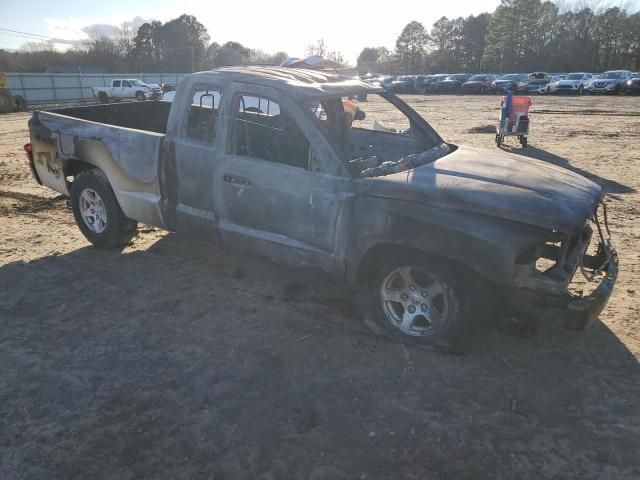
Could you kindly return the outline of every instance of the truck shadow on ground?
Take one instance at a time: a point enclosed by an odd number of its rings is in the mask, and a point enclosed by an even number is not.
[[[579,168],[572,165],[568,159],[539,148],[530,145],[526,148],[506,146],[502,146],[501,149],[507,152],[540,160],[562,167],[587,178],[602,186],[606,193],[623,194],[634,193],[636,189],[620,183],[597,175],[593,173]]]
[[[569,332],[548,324],[533,338],[521,339],[490,332],[477,337],[471,356],[457,357],[417,349],[372,337],[352,314],[348,292],[332,280],[311,270],[289,270],[262,258],[229,251],[182,235],[166,234],[145,250],[103,251],[87,247],[62,255],[0,267],[1,351],[0,396],[3,400],[0,438],[9,458],[20,458],[19,466],[4,462],[5,477],[51,478],[123,477],[192,478],[213,475],[217,478],[357,478],[364,472],[368,478],[467,477],[471,464],[493,471],[508,462],[518,478],[540,478],[529,466],[544,456],[563,478],[587,478],[590,471],[566,460],[572,456],[603,459],[614,477],[637,462],[632,448],[637,420],[632,400],[638,396],[639,364],[623,343],[602,323],[585,332]],[[450,462],[452,451],[464,448],[465,462]],[[529,460],[517,465],[511,463],[514,454]],[[593,438],[592,431],[608,432],[601,438]]]

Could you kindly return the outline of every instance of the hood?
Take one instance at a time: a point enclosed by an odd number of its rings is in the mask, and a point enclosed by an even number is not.
[[[560,80],[556,83],[559,85],[575,85],[579,84],[582,80],[568,80],[564,79],[566,80]]]
[[[594,211],[602,195],[601,187],[582,176],[560,167],[519,155],[464,146],[432,163],[420,166],[416,169],[363,180],[377,184],[377,188],[370,193],[447,208],[496,217],[547,229],[568,233],[580,230]]]

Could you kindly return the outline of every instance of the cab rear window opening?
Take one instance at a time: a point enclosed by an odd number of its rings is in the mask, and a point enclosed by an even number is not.
[[[186,133],[188,137],[197,140],[208,142],[212,142],[215,138],[215,124],[222,95],[221,89],[197,87],[198,89],[193,94],[191,103],[189,107]]]

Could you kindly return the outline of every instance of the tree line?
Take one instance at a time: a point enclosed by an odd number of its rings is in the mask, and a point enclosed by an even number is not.
[[[363,49],[357,60],[362,73],[372,66],[370,62],[387,64],[387,70],[396,73],[412,74],[446,72],[529,72],[538,70],[547,71],[602,71],[610,69],[640,70],[640,12],[630,13],[618,7],[600,8],[595,4],[589,5],[584,3],[561,6],[550,1],[530,0],[503,0],[494,12],[451,19],[444,17],[437,20],[428,31],[420,22],[412,21],[406,25],[397,39],[393,52],[383,47],[368,47]]]
[[[15,52],[0,50],[0,71],[11,72],[41,72],[49,65],[64,66],[101,66],[111,73],[159,73],[185,73],[210,69],[217,66],[244,64],[257,64],[278,65],[289,56],[285,52],[267,53],[259,49],[248,48],[238,42],[230,41],[223,44],[212,42],[206,28],[194,16],[186,14],[165,23],[154,21],[142,24],[135,32],[127,24],[123,24],[116,34],[110,36],[94,35],[79,45],[64,52],[56,51],[52,42],[28,42]]]
[[[363,48],[358,58],[359,69],[364,73],[376,63],[385,62],[387,70],[394,73],[481,72],[580,71],[602,71],[615,68],[640,69],[640,12],[630,13],[618,7],[598,7],[600,0],[576,0],[584,3],[570,5],[538,0],[503,0],[494,12],[455,18],[441,17],[428,30],[418,21],[408,22],[398,37],[393,51],[381,46]],[[112,36],[94,36],[65,52],[56,51],[50,42],[29,42],[17,51],[0,50],[0,71],[39,72],[49,65],[101,66],[111,73],[137,72],[144,73],[168,72],[183,73],[209,69],[218,66],[241,64],[278,65],[289,56],[284,52],[269,53],[231,41],[221,44],[212,41],[206,28],[194,16],[185,14],[164,23],[155,21],[142,24],[136,31],[125,24]],[[306,53],[326,56],[343,65],[347,63],[339,51],[329,49],[321,38],[316,44],[307,46]]]

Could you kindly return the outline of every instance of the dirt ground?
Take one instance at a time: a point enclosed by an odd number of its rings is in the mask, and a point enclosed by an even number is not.
[[[24,158],[28,113],[0,116],[0,479],[392,479],[640,479],[640,331],[638,325],[640,285],[640,97],[535,97],[529,149],[513,151],[557,164],[591,177],[609,192],[610,221],[620,256],[620,279],[600,322],[585,332],[566,331],[554,322],[545,322],[533,338],[516,338],[496,330],[480,334],[468,356],[450,356],[373,338],[351,311],[349,296],[341,287],[311,271],[289,271],[264,259],[227,252],[210,241],[145,228],[124,251],[97,251],[80,235],[64,198],[34,184]],[[498,97],[405,97],[448,141],[495,148],[490,127],[497,120]]]

